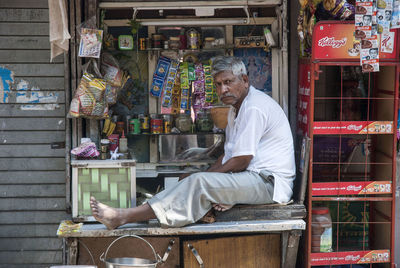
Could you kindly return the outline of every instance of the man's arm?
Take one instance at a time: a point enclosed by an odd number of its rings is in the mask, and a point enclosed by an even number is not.
[[[223,153],[207,171],[208,172],[213,172],[220,168],[222,165],[222,160],[224,156],[224,155]]]
[[[218,158],[217,162],[209,169],[208,168],[207,172],[219,172],[223,173],[232,172],[240,172],[246,170],[249,164],[253,157],[252,155],[247,155],[234,157],[229,159],[227,162],[222,165],[222,162],[223,154],[222,157]]]

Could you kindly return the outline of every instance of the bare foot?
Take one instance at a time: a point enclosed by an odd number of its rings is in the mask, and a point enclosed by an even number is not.
[[[92,212],[92,214],[96,220],[102,223],[103,224],[110,230],[114,229],[124,224],[125,224],[123,214],[121,209],[113,208],[106,205],[100,202],[99,202],[92,196],[90,199],[90,204]]]
[[[214,210],[222,212],[223,211],[225,211],[230,209],[234,206],[233,205],[221,204],[212,204],[212,205],[214,209]]]

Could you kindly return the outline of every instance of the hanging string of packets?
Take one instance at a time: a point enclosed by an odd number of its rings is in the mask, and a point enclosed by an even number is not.
[[[218,97],[214,87],[211,72],[211,66],[209,62],[205,64],[184,62],[180,63],[178,61],[161,56],[158,61],[156,69],[153,75],[152,85],[150,89],[150,95],[161,98],[162,111],[166,113],[178,113],[182,110],[189,111],[192,106],[196,113],[201,109],[209,106],[213,103],[218,101]]]
[[[392,53],[394,45],[394,32],[391,32],[390,29],[400,28],[400,0],[376,0],[370,1],[360,0],[356,0],[355,31],[355,38],[360,41],[360,62],[363,72],[375,72],[379,71],[379,52],[388,53]]]

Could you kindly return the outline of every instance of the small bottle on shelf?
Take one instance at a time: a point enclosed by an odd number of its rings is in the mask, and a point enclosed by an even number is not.
[[[125,136],[123,131],[121,138],[119,140],[119,152],[121,153],[125,153],[123,154],[127,153],[128,149],[128,142],[126,137]]]

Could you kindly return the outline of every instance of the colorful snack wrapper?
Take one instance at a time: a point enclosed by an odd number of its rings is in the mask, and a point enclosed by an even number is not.
[[[165,85],[164,86],[163,94],[162,99],[162,106],[165,107],[170,107],[171,105],[172,93],[176,78],[179,66],[179,62],[173,60],[169,69]]]
[[[151,95],[152,95],[156,97],[160,97],[161,95],[164,84],[164,79],[153,76],[152,86],[151,87],[150,91]]]
[[[161,56],[158,61],[157,66],[155,70],[155,75],[160,78],[164,78],[167,76],[168,70],[171,64],[171,60],[165,57]]]
[[[400,0],[394,0],[393,3],[393,9],[391,23],[391,29],[393,29],[400,28]]]

